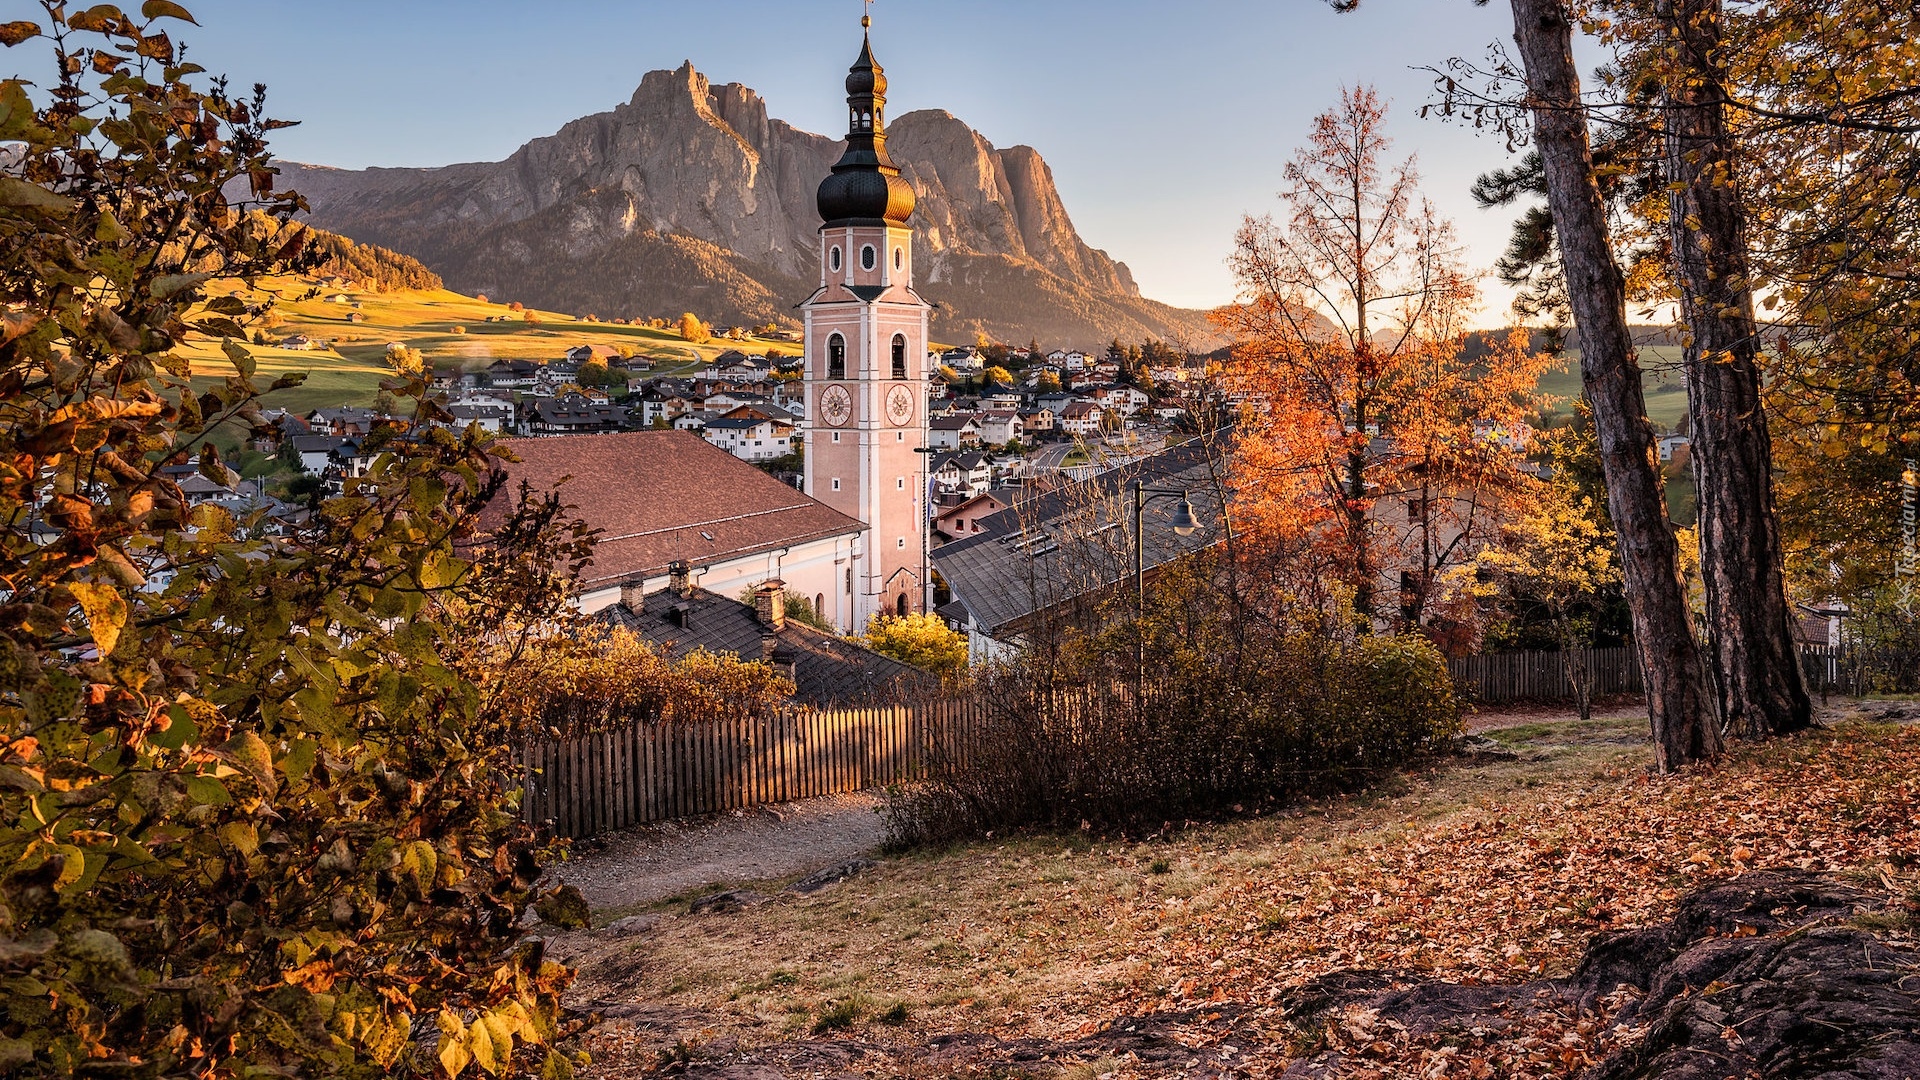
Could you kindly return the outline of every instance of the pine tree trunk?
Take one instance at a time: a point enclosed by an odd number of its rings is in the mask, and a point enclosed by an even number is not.
[[[1526,72],[1536,145],[1542,157],[1549,201],[1580,341],[1583,386],[1594,416],[1611,513],[1620,542],[1623,578],[1643,668],[1657,764],[1664,771],[1718,756],[1722,746],[1699,650],[1693,638],[1660,476],[1654,465],[1652,427],[1646,418],[1643,388],[1627,320],[1624,278],[1614,257],[1604,201],[1594,176],[1591,148],[1572,49],[1572,28],[1563,0],[1511,0],[1517,41]]]
[[[1783,586],[1782,555],[1772,492],[1770,439],[1760,395],[1762,345],[1754,317],[1744,211],[1734,177],[1734,142],[1724,115],[1726,76],[1722,54],[1722,0],[1665,0],[1659,11],[1675,48],[1665,101],[1667,179],[1670,185],[1670,233],[1682,312],[1688,327],[1685,361],[1708,639],[1723,726],[1732,733],[1759,736],[1801,730],[1811,723],[1811,704],[1801,673]]]

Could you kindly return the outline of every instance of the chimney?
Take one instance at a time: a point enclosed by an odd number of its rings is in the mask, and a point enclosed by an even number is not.
[[[645,583],[644,578],[634,578],[622,582],[620,588],[620,604],[630,612],[637,615],[644,612]]]
[[[691,580],[691,569],[688,563],[684,561],[675,561],[669,565],[669,589],[676,596],[684,599],[690,596],[692,591]]]
[[[768,634],[780,632],[784,626],[784,582],[778,578],[765,581],[754,590],[754,606],[758,620]]]

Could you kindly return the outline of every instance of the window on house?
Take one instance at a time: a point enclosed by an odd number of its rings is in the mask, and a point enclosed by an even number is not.
[[[824,616],[824,594],[818,593],[814,599],[814,606],[816,615]]]
[[[827,378],[832,379],[844,379],[846,367],[846,347],[845,340],[840,334],[835,333],[828,339],[828,357]]]
[[[862,269],[868,271],[874,270],[877,264],[877,255],[873,246],[867,245],[862,247],[861,256]]]
[[[896,334],[892,342],[892,379],[903,380],[907,378],[907,368],[906,357],[907,343],[904,335]]]
[[[853,569],[849,566],[845,572],[845,590],[847,594],[851,595],[853,591]]]

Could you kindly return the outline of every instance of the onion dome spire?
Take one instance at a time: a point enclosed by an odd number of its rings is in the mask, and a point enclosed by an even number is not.
[[[883,70],[874,58],[869,35],[863,31],[863,47],[846,80],[850,118],[850,127],[845,151],[819,189],[816,204],[826,226],[869,225],[905,225],[917,202],[911,187],[887,153],[884,114],[888,84]],[[862,17],[863,28],[871,27],[871,17]]]

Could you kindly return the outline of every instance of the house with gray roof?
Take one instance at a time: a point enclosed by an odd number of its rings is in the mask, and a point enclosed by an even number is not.
[[[1145,543],[1142,562],[1149,579],[1160,568],[1222,542],[1226,536],[1224,502],[1229,495],[1216,485],[1207,446],[1197,439],[1065,486],[1033,495],[987,517],[969,520],[977,530],[932,550],[931,561],[952,592],[953,600],[939,612],[967,636],[975,661],[1017,652],[1040,620],[1063,616],[1092,617],[1099,597],[1131,585],[1133,569],[1131,483],[1186,492],[1200,529],[1183,538],[1170,527],[1179,501],[1165,498],[1148,501],[1143,512]]]

